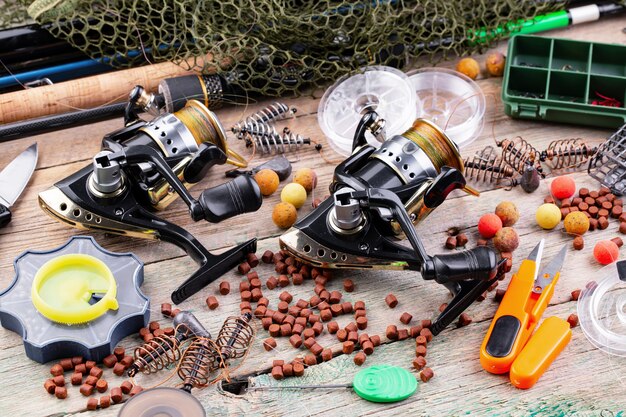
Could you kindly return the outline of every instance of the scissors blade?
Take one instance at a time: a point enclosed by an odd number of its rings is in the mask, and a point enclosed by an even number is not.
[[[564,245],[556,256],[543,268],[541,272],[538,276],[535,281],[535,285],[533,289],[533,292],[540,294],[545,287],[553,280],[555,276],[562,268],[567,252],[567,247],[568,246]]]
[[[37,164],[38,152],[37,144],[36,142],[21,153],[0,172],[0,203],[7,207],[11,207],[20,195],[28,183]]]
[[[526,259],[535,262],[535,270],[533,279],[536,280],[538,275],[541,259],[545,242],[545,241],[546,240],[542,239],[541,240],[531,252]]]

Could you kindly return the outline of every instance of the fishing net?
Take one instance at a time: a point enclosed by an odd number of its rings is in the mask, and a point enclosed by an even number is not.
[[[27,10],[28,5],[31,3],[31,0],[0,0],[0,29],[3,29],[25,24],[33,23],[28,15]]]
[[[415,64],[416,60],[432,65],[446,57],[468,54],[488,46],[489,41],[476,41],[476,31],[485,27],[492,30],[491,42],[504,35],[493,30],[506,25],[513,29],[516,21],[563,8],[566,1],[556,0],[368,0],[356,1],[256,0],[252,1],[232,0],[39,0],[29,4],[28,13],[38,23],[45,24],[56,37],[64,39],[94,58],[104,58],[114,66],[125,67],[148,62],[173,61],[187,69],[205,73],[219,73],[249,92],[274,95],[325,85],[348,72],[372,64],[390,65],[399,68]]]

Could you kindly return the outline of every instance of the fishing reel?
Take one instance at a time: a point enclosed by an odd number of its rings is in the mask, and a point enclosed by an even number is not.
[[[366,133],[381,137],[384,124],[375,112],[369,111],[361,119],[354,137],[351,156],[335,168],[333,182],[330,186],[331,196],[280,238],[280,246],[302,262],[323,268],[358,269],[405,269],[419,271],[424,279],[433,280],[447,287],[455,297],[433,325],[432,330],[436,335],[455,319],[498,278],[503,263],[489,247],[481,247],[449,254],[432,256],[428,255],[414,227],[446,199],[453,190],[460,189],[475,196],[479,194],[468,186],[463,175],[464,166],[456,145],[436,125],[418,118],[406,132],[386,140],[377,149],[367,143]],[[405,236],[411,247],[399,243]]]
[[[101,150],[93,159],[92,163],[39,194],[39,201],[43,210],[55,219],[80,229],[91,229],[135,237],[164,240],[180,247],[199,265],[199,269],[172,293],[172,302],[180,303],[242,261],[246,254],[256,250],[256,239],[252,239],[219,255],[212,254],[193,236],[184,229],[157,216],[154,212],[165,209],[178,195],[188,207],[191,218],[195,221],[204,220],[215,223],[242,213],[256,211],[261,205],[262,199],[259,187],[250,176],[239,176],[232,181],[204,190],[196,200],[187,189],[199,182],[213,165],[229,163],[239,167],[246,167],[245,160],[227,147],[225,132],[216,116],[198,101],[190,100],[182,109],[174,113],[165,113],[147,122],[135,116],[127,119],[125,127],[103,137]]]

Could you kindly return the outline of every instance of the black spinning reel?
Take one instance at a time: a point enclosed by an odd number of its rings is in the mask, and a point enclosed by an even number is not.
[[[467,186],[463,173],[463,164],[456,145],[435,125],[419,118],[408,131],[383,142],[378,149],[368,144],[365,136],[368,131],[379,137],[382,123],[374,111],[363,116],[355,135],[352,155],[335,168],[334,180],[330,187],[331,196],[280,238],[281,247],[302,261],[322,268],[371,269],[406,269],[419,271],[424,279],[433,280],[446,286],[453,293],[454,298],[433,325],[432,330],[436,335],[455,319],[497,279],[500,267],[503,263],[489,247],[480,247],[451,254],[429,256],[413,227],[444,201],[453,190],[458,189],[477,195],[476,191]],[[401,244],[397,241],[404,236],[409,240],[410,247]]]
[[[241,167],[246,167],[245,160],[227,147],[224,130],[214,114],[198,101],[190,100],[184,108],[174,113],[165,113],[148,122],[139,119],[136,115],[127,118],[125,127],[104,137],[101,151],[93,159],[93,163],[57,183],[51,188],[39,194],[40,204],[44,211],[56,219],[81,229],[92,229],[143,238],[159,239],[173,243],[182,248],[201,267],[173,292],[171,298],[174,303],[180,303],[242,261],[246,254],[256,250],[256,239],[252,239],[219,255],[212,254],[193,236],[183,228],[157,217],[154,212],[163,209],[178,195],[188,205],[191,219],[218,222],[236,215],[257,210],[261,205],[262,199],[259,187],[249,175],[241,176],[229,182],[204,190],[196,200],[187,189],[202,179],[213,165],[228,163]]]

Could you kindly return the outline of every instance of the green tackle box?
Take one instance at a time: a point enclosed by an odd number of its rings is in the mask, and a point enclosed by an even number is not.
[[[512,117],[570,123],[616,129],[626,123],[626,45],[608,44],[526,35],[515,35],[509,41],[507,58],[503,81],[502,94],[506,114]]]

